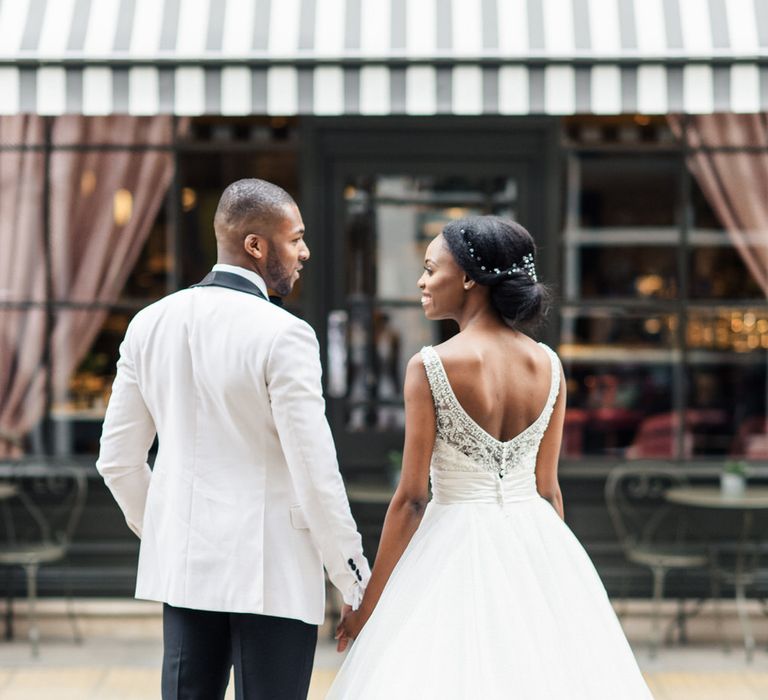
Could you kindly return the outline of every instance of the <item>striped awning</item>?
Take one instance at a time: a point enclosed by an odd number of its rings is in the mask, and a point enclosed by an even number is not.
[[[768,110],[768,0],[0,0],[0,113],[184,115],[489,114],[573,114],[753,112]]]

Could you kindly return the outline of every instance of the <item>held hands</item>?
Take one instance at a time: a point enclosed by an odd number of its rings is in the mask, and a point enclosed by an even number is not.
[[[341,652],[345,651],[350,641],[356,638],[367,621],[369,616],[361,609],[353,611],[349,605],[344,605],[342,609],[341,619],[337,627],[335,637],[338,640],[337,645],[337,651]]]

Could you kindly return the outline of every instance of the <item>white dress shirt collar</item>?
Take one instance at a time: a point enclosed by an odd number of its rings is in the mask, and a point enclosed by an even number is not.
[[[226,264],[216,263],[211,270],[215,272],[217,271],[226,272],[239,275],[250,281],[257,286],[267,299],[268,297],[268,288],[262,277],[257,273],[242,267]]]

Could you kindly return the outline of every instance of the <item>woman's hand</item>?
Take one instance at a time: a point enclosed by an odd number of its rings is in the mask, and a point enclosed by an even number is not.
[[[364,611],[360,610],[347,612],[342,618],[337,627],[335,638],[338,640],[337,645],[337,651],[342,652],[346,649],[350,641],[357,637],[368,619],[369,615],[365,614]]]

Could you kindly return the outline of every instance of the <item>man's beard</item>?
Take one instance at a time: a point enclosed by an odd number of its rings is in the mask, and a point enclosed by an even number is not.
[[[292,274],[288,272],[276,256],[270,256],[267,260],[266,267],[267,277],[268,275],[267,284],[280,296],[287,296],[292,290],[292,285],[291,280]]]

